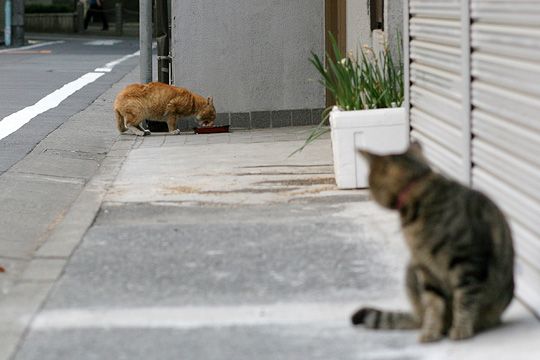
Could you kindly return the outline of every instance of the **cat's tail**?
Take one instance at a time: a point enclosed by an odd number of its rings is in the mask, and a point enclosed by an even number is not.
[[[362,308],[352,315],[351,320],[353,325],[358,325],[362,324],[368,328],[377,329],[416,329],[420,327],[420,322],[418,318],[411,313],[403,312],[396,312],[384,311],[373,308]]]
[[[119,111],[115,109],[115,115],[117,128],[120,133],[127,131],[127,129],[123,117]]]

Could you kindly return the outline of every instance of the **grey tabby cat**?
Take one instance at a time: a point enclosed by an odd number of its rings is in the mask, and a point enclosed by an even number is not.
[[[361,308],[352,317],[352,324],[377,329],[421,329],[420,342],[436,341],[447,335],[454,340],[470,338],[478,331],[497,325],[500,321],[501,315],[513,298],[514,284],[513,276],[514,254],[510,229],[502,213],[491,200],[481,193],[463,186],[432,171],[423,157],[420,145],[414,142],[404,154],[380,156],[364,151],[359,151],[370,163],[369,183],[373,199],[384,207],[399,211],[402,229],[411,254],[411,258],[406,271],[406,290],[413,309],[412,313],[382,311],[374,308]]]

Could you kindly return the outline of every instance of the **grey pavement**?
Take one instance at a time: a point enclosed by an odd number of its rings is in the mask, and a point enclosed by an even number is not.
[[[68,38],[64,36],[44,35],[39,36],[29,35],[33,42],[29,47],[0,50],[0,120],[13,113],[33,104],[64,85],[91,71],[123,56],[133,53],[138,50],[138,40],[129,38],[117,39],[105,39],[90,37],[76,37]],[[137,58],[132,58],[120,64],[111,72],[78,91],[76,96],[69,97],[59,106],[39,115],[30,122],[8,137],[0,140],[0,175],[19,161],[35,147],[43,138],[63,124],[65,120],[84,110],[115,83],[121,79],[137,65]],[[112,41],[111,45],[98,45],[102,40]],[[86,146],[93,143],[89,141]]]
[[[0,265],[7,270],[0,277],[0,299],[22,275],[37,249],[63,221],[66,212],[90,180],[99,171],[118,134],[109,127],[113,95],[118,91],[118,87],[111,90],[111,86],[127,75],[136,65],[136,59],[129,59],[95,82],[82,89],[74,96],[68,98],[57,107],[37,116],[17,131],[0,141],[0,228]],[[63,39],[48,35],[37,42],[38,48],[24,48],[4,50],[0,53],[0,75],[2,82],[0,101],[0,120],[11,113],[22,109],[83,74],[107,63],[137,50],[136,41],[132,39],[123,40],[114,47],[88,45],[94,38]],[[124,81],[135,81],[136,77],[131,76]]]
[[[107,97],[101,97],[83,110],[76,113],[67,120],[60,115],[56,114],[57,125],[41,136],[42,140],[37,145],[27,144],[32,151],[21,160],[6,168],[0,178],[1,189],[0,198],[0,261],[6,272],[0,279],[0,288],[2,293],[6,293],[11,284],[20,274],[36,250],[62,221],[68,209],[85,186],[100,168],[108,152],[115,147],[116,131],[108,125],[111,121],[110,112],[114,95],[119,89],[120,82],[115,87],[99,85]],[[1,141],[2,147],[11,148],[11,141],[22,134],[32,137],[36,133],[24,126],[19,132]],[[42,117],[30,123],[31,127],[43,125]],[[132,76],[124,80],[133,80]],[[25,156],[18,153],[16,156]]]
[[[40,115],[11,135],[0,141],[0,236],[0,265],[5,271],[0,274],[0,320],[2,324],[0,332],[0,359],[8,356],[13,346],[24,331],[30,316],[41,304],[45,296],[65,265],[65,260],[52,257],[36,258],[36,250],[48,240],[63,233],[78,234],[79,238],[90,224],[102,201],[91,191],[93,183],[103,177],[114,175],[110,167],[116,160],[112,155],[118,146],[116,140],[118,135],[115,129],[110,127],[112,100],[121,87],[128,82],[136,81],[136,74],[126,75],[135,67],[135,63],[129,61],[69,98],[57,108]],[[2,53],[2,64],[13,61],[23,75],[19,78],[11,77],[9,68],[1,67],[2,78],[9,80],[18,96],[9,101],[15,111],[31,104],[35,100],[60,86],[54,72],[49,76],[49,82],[30,84],[24,76],[24,66],[35,69],[46,66],[60,69],[57,64],[38,63],[42,59],[36,59],[33,54],[21,54],[17,55]],[[102,65],[126,52],[132,52],[130,46],[101,54],[84,66]],[[79,75],[79,70],[71,71],[66,66],[64,73],[68,73],[71,80]],[[2,86],[2,94],[11,93],[10,86]],[[80,212],[91,214],[86,219],[76,214],[79,207]],[[60,47],[51,50],[68,52],[68,48]],[[92,199],[96,208],[89,206]],[[75,201],[80,197],[87,202]],[[23,91],[23,82],[27,90]]]
[[[516,300],[506,315],[504,326],[458,344],[447,340],[431,345],[419,345],[416,332],[369,331],[351,327],[347,318],[357,307],[368,304],[391,308],[407,308],[402,280],[407,254],[400,232],[396,214],[380,209],[370,200],[367,190],[337,191],[333,179],[331,145],[327,135],[293,157],[287,156],[301,145],[311,128],[299,127],[245,131],[235,129],[229,134],[195,135],[187,133],[176,136],[157,134],[142,138],[116,134],[109,105],[117,90],[137,74],[131,74],[63,126],[76,128],[93,122],[104,140],[103,146],[90,149],[83,137],[77,139],[86,157],[75,154],[58,162],[48,158],[36,163],[30,156],[22,165],[37,169],[46,180],[63,170],[70,181],[63,180],[66,191],[76,197],[69,209],[50,219],[52,228],[35,246],[31,260],[0,302],[0,359],[419,359],[537,359],[540,353],[540,323]],[[39,144],[40,156],[60,156],[62,152],[47,154],[46,141]],[[39,167],[49,163],[64,170]],[[58,196],[54,189],[43,189],[53,197]],[[19,217],[30,209],[21,209]],[[27,236],[33,236],[30,224]]]

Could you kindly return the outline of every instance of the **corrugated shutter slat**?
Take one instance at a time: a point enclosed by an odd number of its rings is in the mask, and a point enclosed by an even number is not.
[[[540,131],[540,123],[537,119],[537,114],[540,114],[540,99],[531,95],[514,91],[477,80],[472,87],[472,103],[477,109],[481,109],[488,112],[497,113],[499,116],[515,122],[535,131]]]
[[[516,272],[518,297],[540,316],[540,1],[528,0],[409,0],[406,9],[409,25],[406,29],[406,73],[410,79],[406,83],[408,112],[412,138],[422,143],[426,157],[439,171],[485,192],[499,205],[508,218],[513,232],[517,257]]]
[[[521,24],[517,25],[483,23],[473,23],[472,28],[472,45],[475,49],[518,58],[527,58],[535,60],[540,60],[540,28],[523,26]]]
[[[460,53],[459,49],[455,47],[437,44],[418,40],[413,40],[410,45],[410,58],[418,63],[429,65],[438,68],[456,73],[460,72],[461,64]]]
[[[472,60],[473,77],[489,83],[506,87],[521,92],[527,92],[536,96],[540,96],[540,87],[537,85],[540,84],[540,63],[536,61],[529,61],[521,59],[514,59],[503,56],[479,52],[473,53]]]
[[[504,118],[484,111],[477,108],[473,113],[474,119],[472,131],[475,136],[492,144],[497,144],[497,147],[502,148],[509,153],[534,165],[540,167],[540,137],[540,132],[536,132],[531,129],[526,121],[519,122],[514,120]]]
[[[477,0],[472,2],[471,7],[471,17],[474,19],[479,19],[485,21],[490,21],[499,23],[522,24],[527,24],[536,25],[540,23],[540,2],[534,1],[512,0],[508,1],[492,0]]]
[[[459,18],[460,12],[460,0],[410,0],[410,14],[420,16],[432,17],[447,18]]]
[[[516,269],[517,281],[517,294],[540,315],[540,122],[538,116],[540,110],[540,2],[525,0],[504,1],[500,0],[471,0],[471,15],[474,21],[471,27],[472,51],[472,103],[474,107],[472,114],[472,132],[474,136],[472,144],[473,185],[488,193],[501,207],[511,220],[518,260]]]
[[[423,152],[430,162],[439,172],[448,173],[459,173],[463,166],[462,159],[454,153],[430,137],[430,134],[426,134],[416,129],[411,131],[411,138],[420,142],[423,147]]]
[[[456,158],[460,156],[455,146],[455,144],[460,142],[461,135],[460,131],[455,127],[438,118],[436,118],[428,114],[423,112],[418,108],[413,108],[411,111],[411,126],[415,129],[425,134],[429,134],[434,140],[444,146],[449,150],[455,153]]]
[[[462,44],[463,37],[468,31],[462,27],[462,0],[411,0],[409,10],[410,20],[409,33],[410,37],[409,50],[410,57],[409,68],[410,89],[409,100],[410,107],[409,118],[412,129],[411,138],[421,141],[426,157],[441,172],[465,181],[464,174],[463,138],[464,123],[463,101],[469,101],[468,96],[463,94],[464,80],[463,70],[465,61]]]
[[[411,65],[411,81],[421,87],[445,97],[448,97],[461,102],[462,93],[460,92],[462,80],[458,74],[446,71],[414,62]]]
[[[458,21],[443,19],[435,19],[415,17],[411,19],[410,28],[411,37],[421,40],[430,41],[437,43],[459,46],[461,34],[460,22]]]
[[[490,172],[490,173],[495,174],[507,183],[513,187],[521,189],[523,193],[540,201],[540,168],[531,165],[525,160],[521,159],[489,142],[478,137],[473,140],[473,154],[472,158],[475,165]],[[537,217],[540,219],[540,212]]]

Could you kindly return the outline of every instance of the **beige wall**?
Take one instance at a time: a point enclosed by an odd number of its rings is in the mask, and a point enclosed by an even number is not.
[[[347,0],[347,51],[351,51],[356,52],[359,46],[368,45],[377,49],[381,47],[381,42],[388,41],[392,50],[394,56],[397,56],[396,45],[398,45],[398,34],[403,34],[403,0],[385,0],[384,7],[384,33],[379,30],[375,30],[375,34],[371,32],[370,15],[370,0]]]
[[[173,19],[172,40],[174,79],[175,85],[187,87],[202,94],[212,94],[219,112],[242,112],[323,108],[325,103],[324,88],[314,80],[320,77],[308,60],[312,51],[321,56],[324,50],[324,0],[175,0],[172,4],[172,15]]]
[[[397,58],[398,54],[396,45],[398,45],[398,40],[402,38],[404,26],[403,19],[403,14],[404,4],[403,0],[385,0],[384,14],[385,20],[384,30],[386,34],[388,43],[389,42],[393,57]],[[400,43],[399,46],[403,46]]]
[[[354,54],[362,46],[366,44],[371,45],[370,15],[369,8],[369,0],[347,0],[347,52],[352,51]]]

